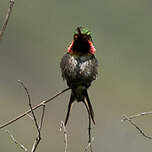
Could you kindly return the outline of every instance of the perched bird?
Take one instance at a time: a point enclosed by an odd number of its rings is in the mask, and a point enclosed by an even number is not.
[[[82,101],[85,105],[88,111],[89,116],[91,121],[92,118],[92,120],[95,125],[94,114],[93,109],[89,98],[87,90],[90,86],[92,82],[92,81],[96,79],[98,62],[94,54],[96,50],[94,46],[93,47],[93,42],[91,36],[91,32],[85,27],[77,27],[77,28],[74,34],[72,42],[68,49],[66,54],[62,57],[60,64],[60,66],[62,74],[63,79],[67,81],[67,84],[71,90],[71,94],[66,117],[65,122],[65,126],[66,126],[69,116],[71,108],[72,103],[76,100],[78,102]]]

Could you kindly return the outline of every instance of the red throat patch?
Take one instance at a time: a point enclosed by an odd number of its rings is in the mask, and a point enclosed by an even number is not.
[[[96,50],[92,42],[90,41],[88,41],[88,42],[90,46],[90,48],[89,53],[94,54],[95,54]],[[68,48],[67,50],[70,54],[72,52],[72,48],[74,41],[73,39],[72,42]]]
[[[72,42],[68,48],[67,50],[70,54],[72,51],[72,46],[74,42],[74,40],[72,40]]]
[[[96,50],[92,42],[90,41],[88,41],[90,46],[90,50],[88,51],[92,54],[95,54]]]

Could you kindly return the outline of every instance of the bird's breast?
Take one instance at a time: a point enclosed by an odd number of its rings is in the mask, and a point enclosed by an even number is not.
[[[68,54],[67,54],[62,58],[60,66],[62,71],[62,77],[67,80],[68,85],[69,84],[76,85],[84,85],[89,86],[93,80],[95,80],[97,72],[97,61],[95,57],[94,56],[86,55],[80,56]]]
[[[91,68],[91,60],[87,59],[87,58],[86,56],[82,56],[78,57],[72,56],[69,61],[69,66],[68,64],[71,73],[73,73],[73,76],[78,77],[83,77],[88,75],[89,76],[91,71],[90,70],[89,68]]]

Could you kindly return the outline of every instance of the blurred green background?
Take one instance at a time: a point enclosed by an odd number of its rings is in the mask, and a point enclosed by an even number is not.
[[[151,152],[152,146],[152,141],[144,138],[131,126],[127,122],[122,124],[121,119],[123,114],[129,115],[152,110],[152,68],[152,41],[152,0],[146,0],[87,0],[82,1],[68,0],[61,1],[55,0],[36,1],[16,0],[8,26],[2,41],[0,43],[0,125],[28,109],[28,104],[25,92],[17,82],[18,79],[24,81],[28,88],[32,96],[32,103],[35,105],[53,95],[66,87],[66,83],[62,81],[59,65],[61,58],[66,51],[72,39],[73,32],[77,26],[81,25],[88,26],[92,32],[93,40],[97,51],[96,55],[99,61],[99,72],[98,79],[93,82],[92,86],[89,90],[90,97],[93,105],[96,117],[96,126],[93,126],[92,133],[95,138],[93,146],[94,152]],[[60,121],[64,120],[67,108],[70,92],[68,92],[55,99],[54,102],[47,105],[44,125],[42,132],[42,140],[37,150],[45,152],[56,151],[64,151],[64,136],[59,130]],[[68,131],[68,151],[83,151],[87,143],[88,139],[87,129],[88,127],[88,120],[86,109],[82,103],[77,104],[75,103],[73,107],[67,127]],[[36,130],[31,119],[26,117],[0,131],[0,151],[15,152],[20,150],[10,139],[7,133],[4,132],[7,128],[16,138],[30,150],[36,135]],[[136,123],[144,129],[147,134],[152,134],[151,121],[152,116],[145,116],[147,117],[137,119]],[[0,26],[1,26],[8,7],[8,0],[0,0]],[[41,110],[37,110],[38,117]]]

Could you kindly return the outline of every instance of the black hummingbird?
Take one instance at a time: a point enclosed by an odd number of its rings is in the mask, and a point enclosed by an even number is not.
[[[89,98],[87,90],[91,85],[92,81],[96,79],[97,72],[98,62],[94,54],[96,50],[94,46],[93,47],[93,42],[91,36],[91,32],[85,27],[77,27],[77,28],[74,34],[72,42],[68,49],[68,52],[63,56],[61,60],[60,65],[61,70],[63,79],[67,81],[67,84],[71,90],[71,94],[66,117],[65,122],[65,126],[66,126],[69,116],[71,108],[72,103],[76,100],[78,102],[82,101],[85,105],[89,114],[90,122],[92,118],[92,120],[95,125],[94,114],[93,109]]]

